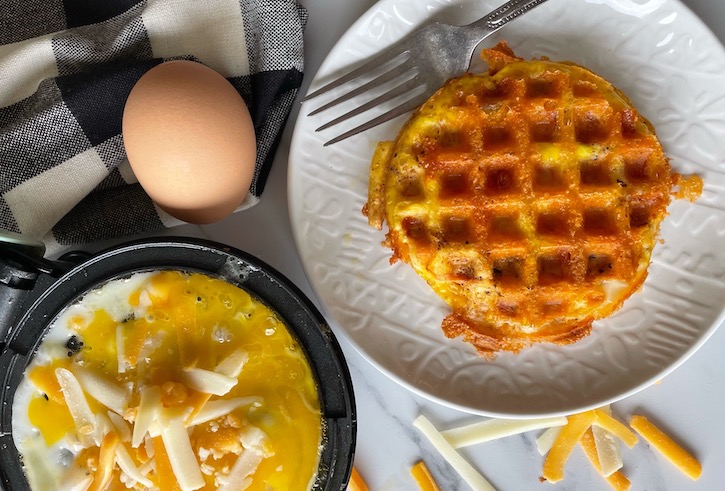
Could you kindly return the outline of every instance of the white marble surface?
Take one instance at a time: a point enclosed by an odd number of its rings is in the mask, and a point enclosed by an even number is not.
[[[716,490],[725,489],[725,425],[720,418],[725,404],[725,380],[721,375],[723,365],[721,352],[725,351],[725,329],[720,329],[691,359],[660,383],[615,404],[612,409],[623,421],[633,413],[644,413],[699,457],[704,469],[701,479],[695,483],[678,471],[644,443],[623,451],[626,475],[631,479],[633,490]],[[482,419],[438,405],[410,392],[382,374],[364,359],[332,324],[348,360],[354,383],[358,418],[358,439],[355,464],[373,491],[418,489],[407,471],[418,459],[424,459],[444,491],[470,489],[412,425],[413,418],[422,413],[441,429]],[[188,225],[169,230],[169,234],[200,236],[227,243],[252,253],[281,271],[314,299],[295,250],[290,229],[286,201],[287,165],[291,134],[297,111],[296,106],[285,132],[261,203],[219,223],[202,227]],[[594,471],[580,450],[576,449],[566,468],[566,479],[555,485],[539,482],[543,460],[533,445],[538,432],[466,448],[461,453],[501,491],[536,490],[605,490],[612,489]],[[359,16],[374,4],[375,0],[301,0],[311,13],[306,35],[306,74],[302,94],[333,44]],[[725,0],[684,0],[686,4],[701,17],[721,39],[725,41]]]

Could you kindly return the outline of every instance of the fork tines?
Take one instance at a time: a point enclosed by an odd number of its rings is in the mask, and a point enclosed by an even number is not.
[[[346,74],[307,95],[303,100],[308,100],[358,79],[369,78],[371,72],[375,77],[313,110],[307,115],[312,116],[366,93],[375,94],[379,88],[386,88],[385,92],[320,126],[316,131],[322,131],[352,118],[392,100],[403,99],[398,105],[380,115],[341,134],[325,143],[326,146],[336,143],[414,109],[422,104],[427,98],[425,83],[419,76],[419,69],[411,59],[410,50],[390,49]]]

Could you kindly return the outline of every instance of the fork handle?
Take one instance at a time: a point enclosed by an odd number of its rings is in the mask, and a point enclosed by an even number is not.
[[[510,0],[482,18],[466,26],[482,32],[481,33],[482,39],[496,31],[513,20],[548,0]]]

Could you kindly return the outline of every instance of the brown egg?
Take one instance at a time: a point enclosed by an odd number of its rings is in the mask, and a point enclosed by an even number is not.
[[[217,221],[232,213],[243,201],[249,190],[254,172],[256,155],[256,142],[253,124],[247,107],[237,90],[220,74],[200,63],[179,60],[163,63],[151,69],[141,77],[132,90],[125,105],[122,126],[123,139],[130,164],[140,184],[155,203],[171,215],[186,222],[203,224]]]

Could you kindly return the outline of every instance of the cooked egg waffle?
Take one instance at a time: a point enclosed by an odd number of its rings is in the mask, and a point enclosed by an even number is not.
[[[448,337],[461,336],[483,354],[504,350],[517,351],[533,342],[571,343],[590,333],[592,322],[614,312],[644,282],[660,223],[665,215],[675,177],[651,125],[614,86],[581,66],[544,60],[522,61],[503,45],[483,52],[491,70],[486,74],[468,74],[449,81],[410,118],[394,142],[380,142],[372,161],[368,202],[364,210],[372,226],[382,230],[384,220],[389,225],[385,244],[393,250],[392,260],[407,261],[453,309],[443,321],[442,328]]]

